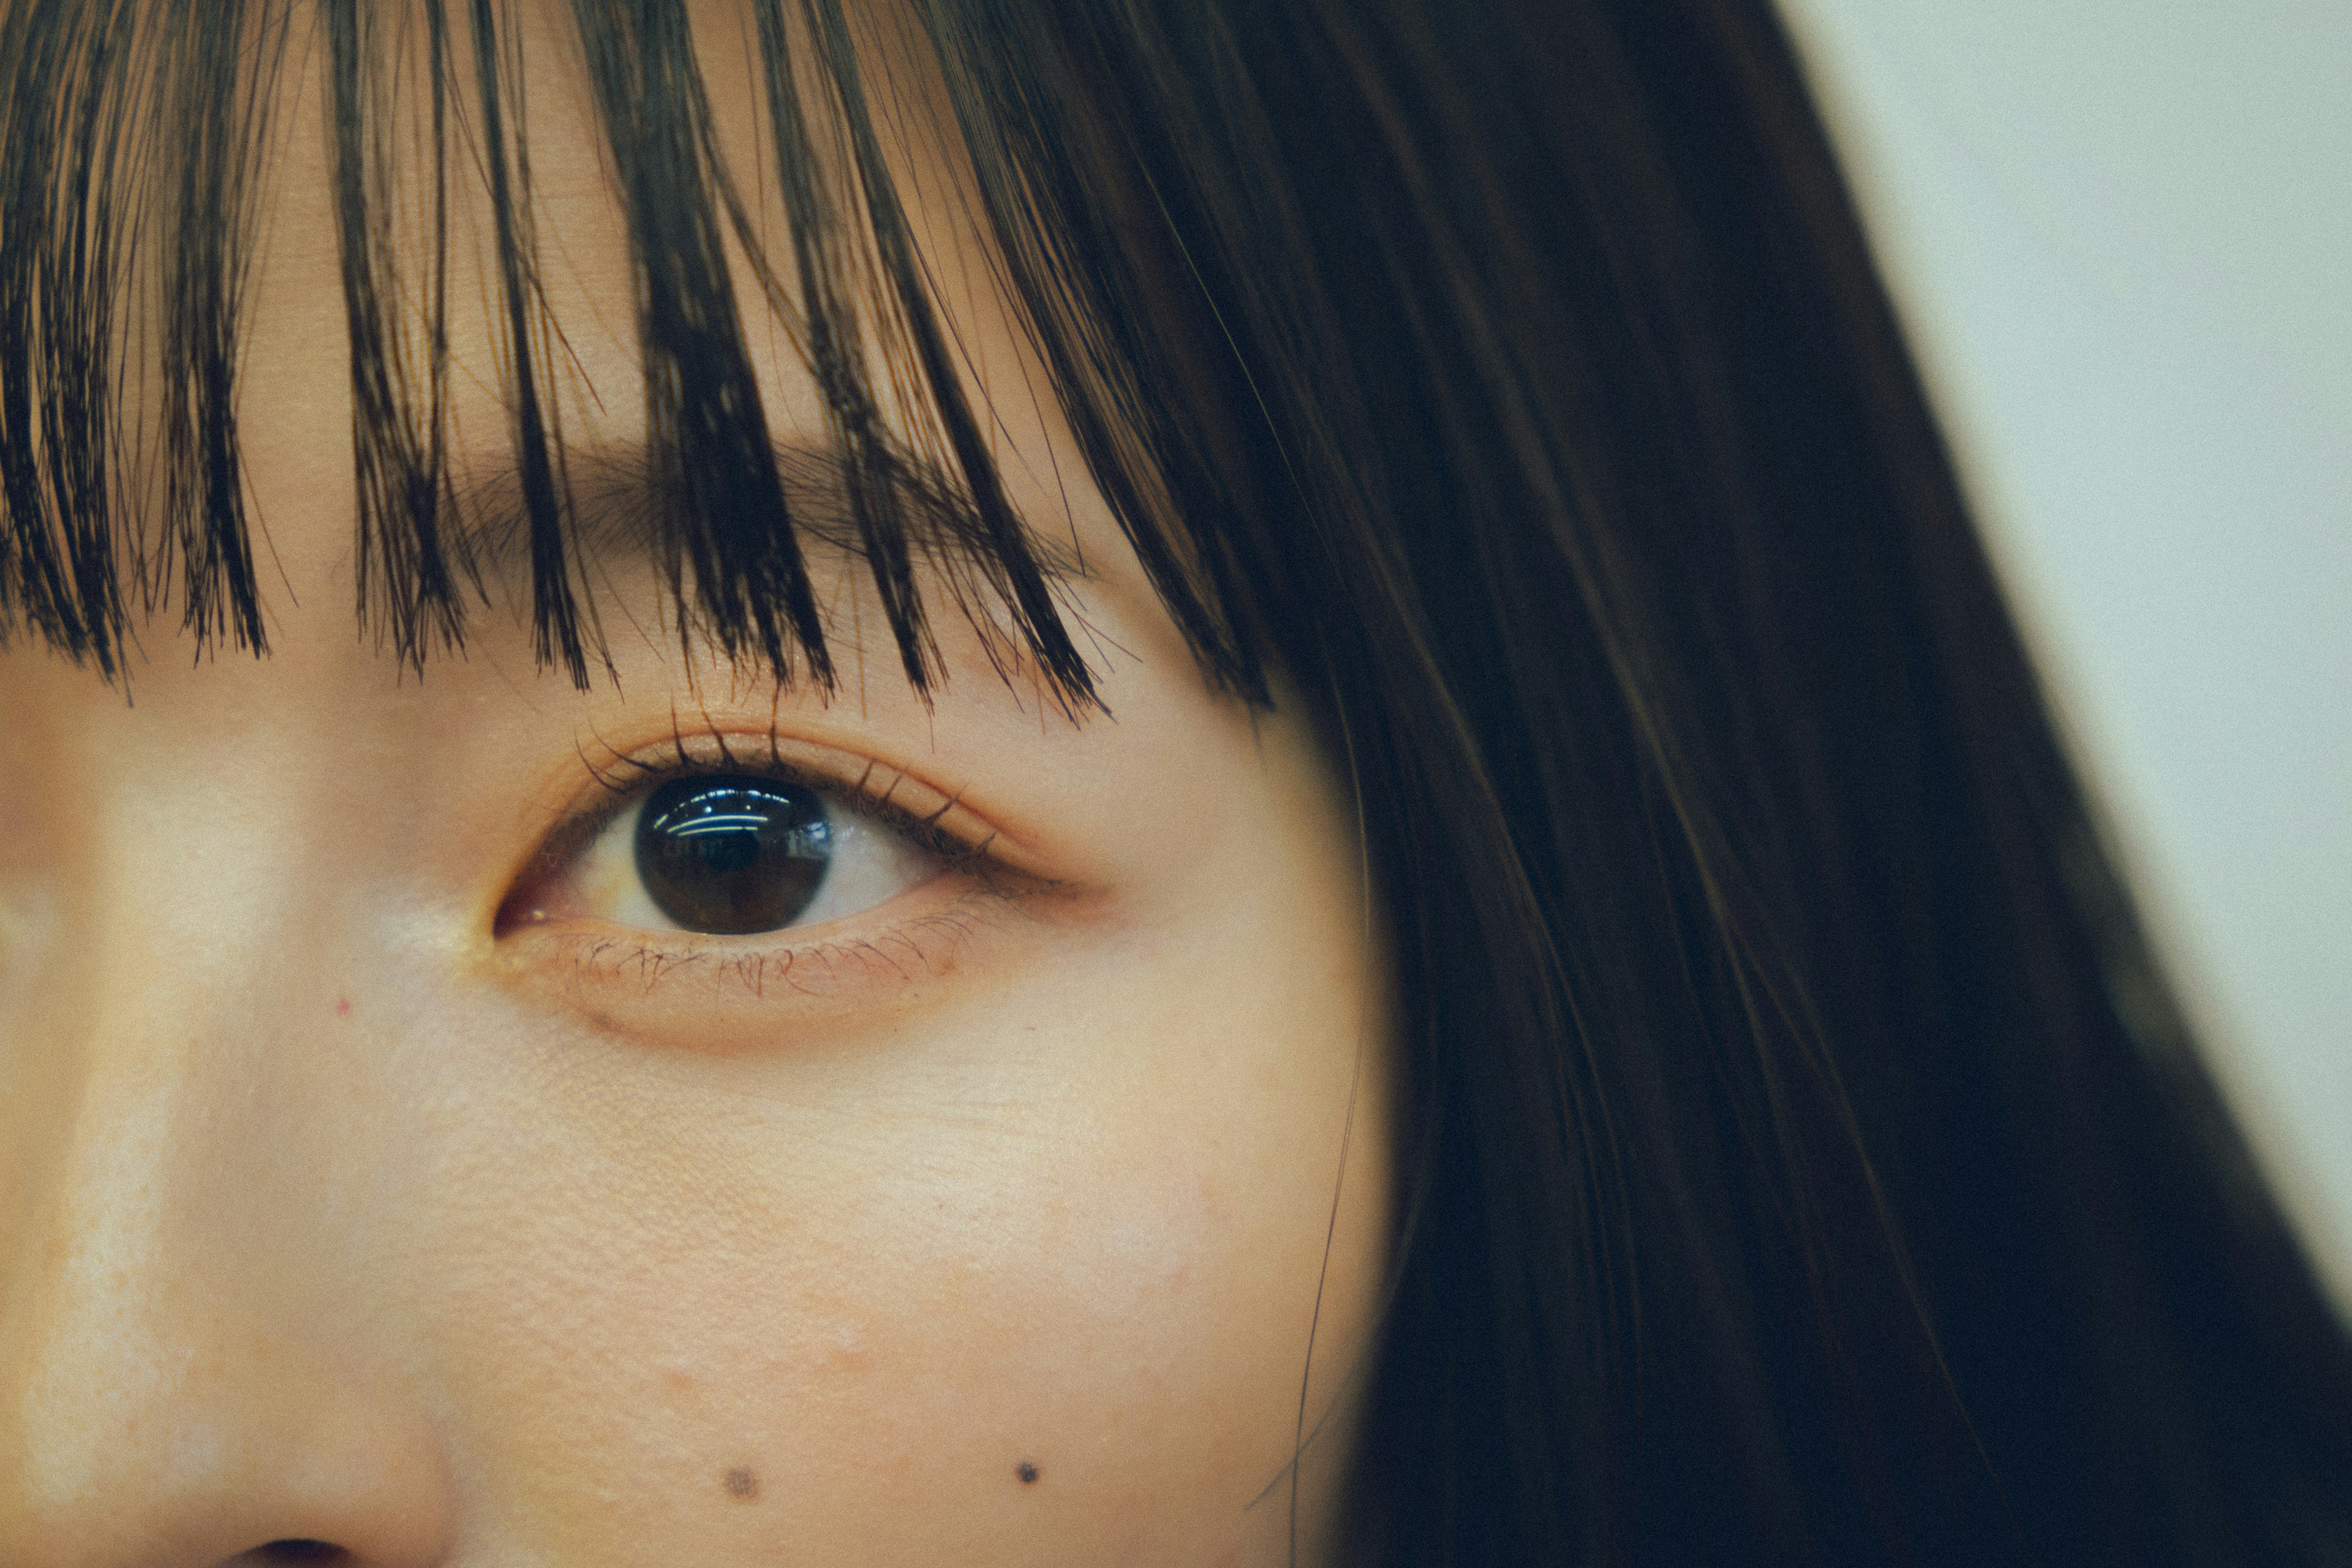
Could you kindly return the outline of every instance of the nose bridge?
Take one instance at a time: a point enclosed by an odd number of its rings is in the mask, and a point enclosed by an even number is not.
[[[321,1139],[302,1136],[317,1077],[304,1068],[301,1016],[326,1012],[302,977],[326,972],[335,921],[301,890],[302,837],[191,790],[125,798],[77,858],[66,962],[51,966],[42,984],[61,994],[31,1010],[37,1036],[6,1047],[38,1058],[22,1079],[38,1100],[7,1111],[30,1151],[0,1198],[12,1212],[0,1213],[0,1563],[15,1567],[211,1564],[276,1540],[331,1541],[363,1563],[435,1562],[439,1514],[432,1440],[363,1341],[332,1333],[350,1258],[321,1253],[330,1173],[320,1169]]]
[[[156,789],[153,781],[118,778],[92,784],[79,821],[61,825],[73,849],[63,867],[62,918],[26,1017],[29,1037],[10,1042],[14,1079],[26,1092],[11,1117],[29,1150],[5,1223],[14,1257],[0,1282],[0,1327],[29,1312],[56,1327],[37,1357],[70,1359],[103,1345],[112,1364],[142,1368],[147,1319],[175,1316],[174,1339],[190,1341],[204,1302],[241,1269],[267,1266],[253,1228],[279,1194],[262,1131],[284,1071],[282,1026],[268,996],[271,948],[299,937],[305,924],[273,889],[289,869],[252,826],[210,806],[205,791]],[[121,1394],[170,1384],[160,1363],[122,1380]]]
[[[185,1086],[154,1071],[155,1062],[93,1055],[87,1062],[66,1121],[49,1131],[47,1156],[28,1184],[12,1247],[16,1260],[0,1318],[0,1385],[13,1464],[7,1482],[31,1517],[62,1521],[122,1474],[143,1474],[163,1488],[205,1443],[202,1382],[236,1379],[231,1304],[185,1271],[206,1263],[203,1229],[170,1224],[174,1200],[189,1197],[173,1147],[194,1131]]]

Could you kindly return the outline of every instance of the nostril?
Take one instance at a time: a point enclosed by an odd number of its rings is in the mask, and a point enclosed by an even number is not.
[[[263,1563],[326,1563],[335,1562],[347,1556],[342,1548],[327,1542],[307,1539],[287,1539],[269,1542],[257,1549],[252,1554],[254,1561]]]

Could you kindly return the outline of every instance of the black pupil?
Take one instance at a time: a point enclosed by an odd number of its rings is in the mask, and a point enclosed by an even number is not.
[[[676,780],[656,788],[640,809],[635,844],[635,867],[649,896],[665,915],[684,929],[713,934],[741,934],[772,931],[788,924],[810,906],[823,883],[834,848],[834,834],[819,795],[799,786],[752,777],[720,775]]]

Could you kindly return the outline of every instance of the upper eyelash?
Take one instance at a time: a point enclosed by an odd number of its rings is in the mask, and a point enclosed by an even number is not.
[[[585,746],[576,748],[591,779],[614,799],[605,807],[579,815],[550,837],[549,851],[584,845],[646,791],[676,779],[738,773],[763,777],[837,797],[846,795],[862,810],[958,870],[995,864],[989,848],[998,836],[993,828],[977,843],[943,828],[941,822],[961,804],[961,792],[949,795],[936,811],[922,815],[900,806],[892,797],[910,774],[869,758],[855,780],[785,758],[779,731],[765,732],[765,757],[739,755],[723,731],[713,730],[688,734],[674,721],[668,757],[650,759],[644,750],[625,754],[607,746],[603,764],[591,758]]]

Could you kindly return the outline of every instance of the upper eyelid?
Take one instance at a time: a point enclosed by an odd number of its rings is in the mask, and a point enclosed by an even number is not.
[[[572,814],[551,836],[547,853],[557,853],[559,839],[568,847],[583,847],[650,789],[673,779],[740,773],[772,778],[821,793],[847,797],[847,803],[951,862],[991,858],[1002,831],[963,804],[962,792],[949,793],[894,764],[812,742],[811,749],[835,752],[845,764],[856,761],[856,769],[821,767],[791,755],[776,732],[735,732],[736,745],[719,730],[689,733],[675,731],[669,738],[624,752],[607,746],[602,762],[581,747],[581,759],[597,785],[613,797],[602,807]],[[926,811],[896,798],[910,783],[919,795],[939,795],[939,805]],[[975,835],[941,826],[961,808],[986,829]]]

